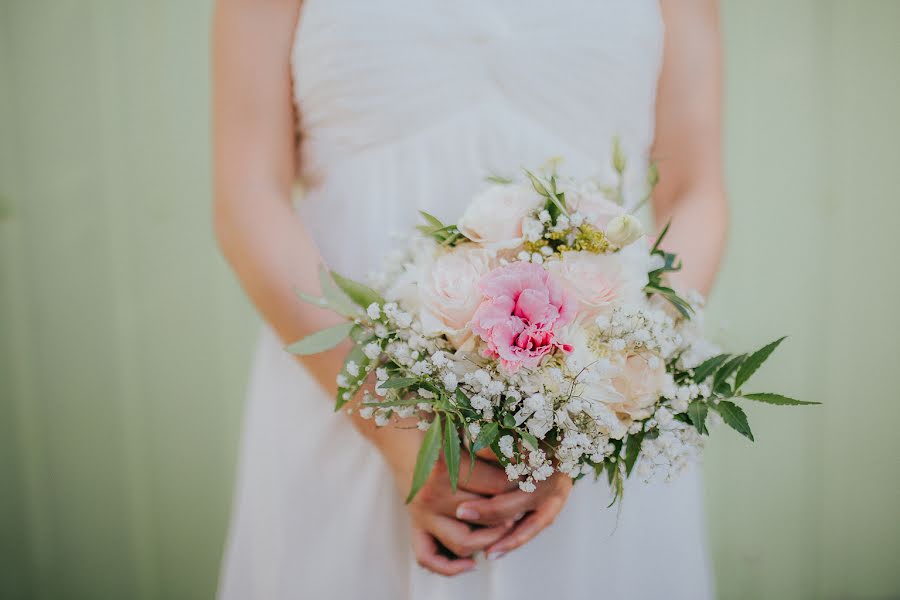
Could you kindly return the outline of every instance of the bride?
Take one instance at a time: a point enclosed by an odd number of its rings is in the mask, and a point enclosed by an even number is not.
[[[234,512],[219,592],[221,599],[365,599],[704,598],[712,595],[699,474],[693,470],[672,484],[631,482],[621,511],[606,508],[610,498],[606,482],[572,481],[558,473],[530,495],[518,490],[492,461],[479,459],[472,476],[453,494],[440,463],[413,504],[403,504],[420,438],[417,429],[376,429],[358,416],[332,413],[332,399],[346,347],[298,360],[282,351],[284,344],[334,323],[336,316],[296,300],[294,289],[317,293],[317,270],[321,261],[348,277],[364,277],[393,246],[387,231],[411,228],[420,208],[452,222],[488,173],[516,174],[522,166],[538,166],[555,156],[564,157],[561,170],[574,177],[609,176],[611,140],[617,135],[629,159],[624,196],[633,202],[646,191],[646,165],[652,156],[662,177],[652,199],[657,222],[673,221],[667,245],[686,259],[676,285],[706,292],[712,284],[724,242],[726,217],[720,150],[720,50],[716,0],[266,0],[218,0],[214,28],[214,128],[215,228],[221,248],[265,322],[250,384]],[[299,180],[305,192],[295,208],[291,191]]]

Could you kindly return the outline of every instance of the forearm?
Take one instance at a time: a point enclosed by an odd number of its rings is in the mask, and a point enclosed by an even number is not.
[[[321,291],[317,274],[322,260],[316,245],[300,219],[293,212],[287,198],[277,197],[279,192],[247,189],[239,193],[255,195],[253,203],[219,197],[216,210],[216,232],[222,251],[234,270],[243,288],[261,315],[286,345],[313,332],[343,321],[342,317],[299,300],[293,290],[298,289],[317,296]],[[371,420],[364,420],[355,409],[349,416],[356,428],[382,451],[392,466],[403,462],[406,455],[417,450],[419,431],[395,431],[391,428],[376,428]],[[343,361],[351,345],[347,342],[328,352],[298,358],[331,398],[336,392],[336,378],[343,365]]]
[[[715,279],[725,246],[728,226],[728,209],[723,190],[711,185],[710,189],[683,192],[670,202],[656,204],[657,233],[669,222],[670,227],[662,246],[666,250],[677,254],[683,263],[682,271],[671,274],[671,282],[680,290],[696,290],[708,296]]]

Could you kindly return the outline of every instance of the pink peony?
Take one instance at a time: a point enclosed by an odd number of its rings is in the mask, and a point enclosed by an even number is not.
[[[541,266],[530,263],[518,262],[495,269],[482,278],[479,284],[483,299],[472,318],[471,325],[472,331],[486,343],[485,355],[498,359],[501,366],[511,373],[517,371],[520,367],[535,368],[543,357],[551,353],[557,348],[570,353],[572,346],[557,341],[557,333],[574,320],[577,300],[551,277]]]

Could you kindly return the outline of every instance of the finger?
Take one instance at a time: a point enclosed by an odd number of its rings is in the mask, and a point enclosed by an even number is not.
[[[474,560],[464,558],[460,559],[452,559],[440,554],[436,540],[428,533],[420,529],[413,528],[411,538],[412,546],[417,562],[421,567],[438,574],[448,576],[458,575],[474,568],[476,564]]]
[[[502,525],[489,528],[479,528],[473,529],[464,523],[452,518],[440,516],[434,516],[430,521],[428,525],[429,532],[448,549],[459,557],[469,557],[502,539],[512,527],[512,523]]]
[[[455,493],[451,492],[449,484],[439,486],[427,485],[420,491],[415,500],[417,504],[427,507],[427,511],[444,515],[451,517],[455,516],[457,508],[461,502],[468,502],[482,499],[485,497],[459,489]]]
[[[467,500],[458,505],[455,515],[458,519],[468,522],[486,525],[492,525],[502,523],[511,520],[518,520],[525,513],[535,509],[543,500],[542,496],[535,492],[530,493],[519,490],[510,491],[490,498]]]
[[[516,489],[517,483],[509,480],[504,470],[492,464],[480,459],[476,459],[474,468],[470,471],[468,454],[465,454],[461,463],[459,482],[460,488],[473,493],[483,495],[493,495]]]
[[[499,459],[492,449],[488,447],[489,448],[483,448],[476,452],[476,456],[486,461],[495,463],[499,463]]]
[[[554,496],[549,498],[534,511],[524,518],[505,536],[486,550],[487,559],[494,560],[513,550],[522,546],[538,535],[541,531],[552,524],[564,505],[564,497]]]

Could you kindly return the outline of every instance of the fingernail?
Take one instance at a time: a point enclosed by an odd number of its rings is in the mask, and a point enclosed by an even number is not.
[[[493,551],[495,552],[491,552],[487,553],[486,558],[489,560],[496,560],[500,558],[505,555],[505,551]]]
[[[456,517],[459,519],[469,520],[478,519],[480,516],[478,512],[471,508],[460,505],[456,511]]]

